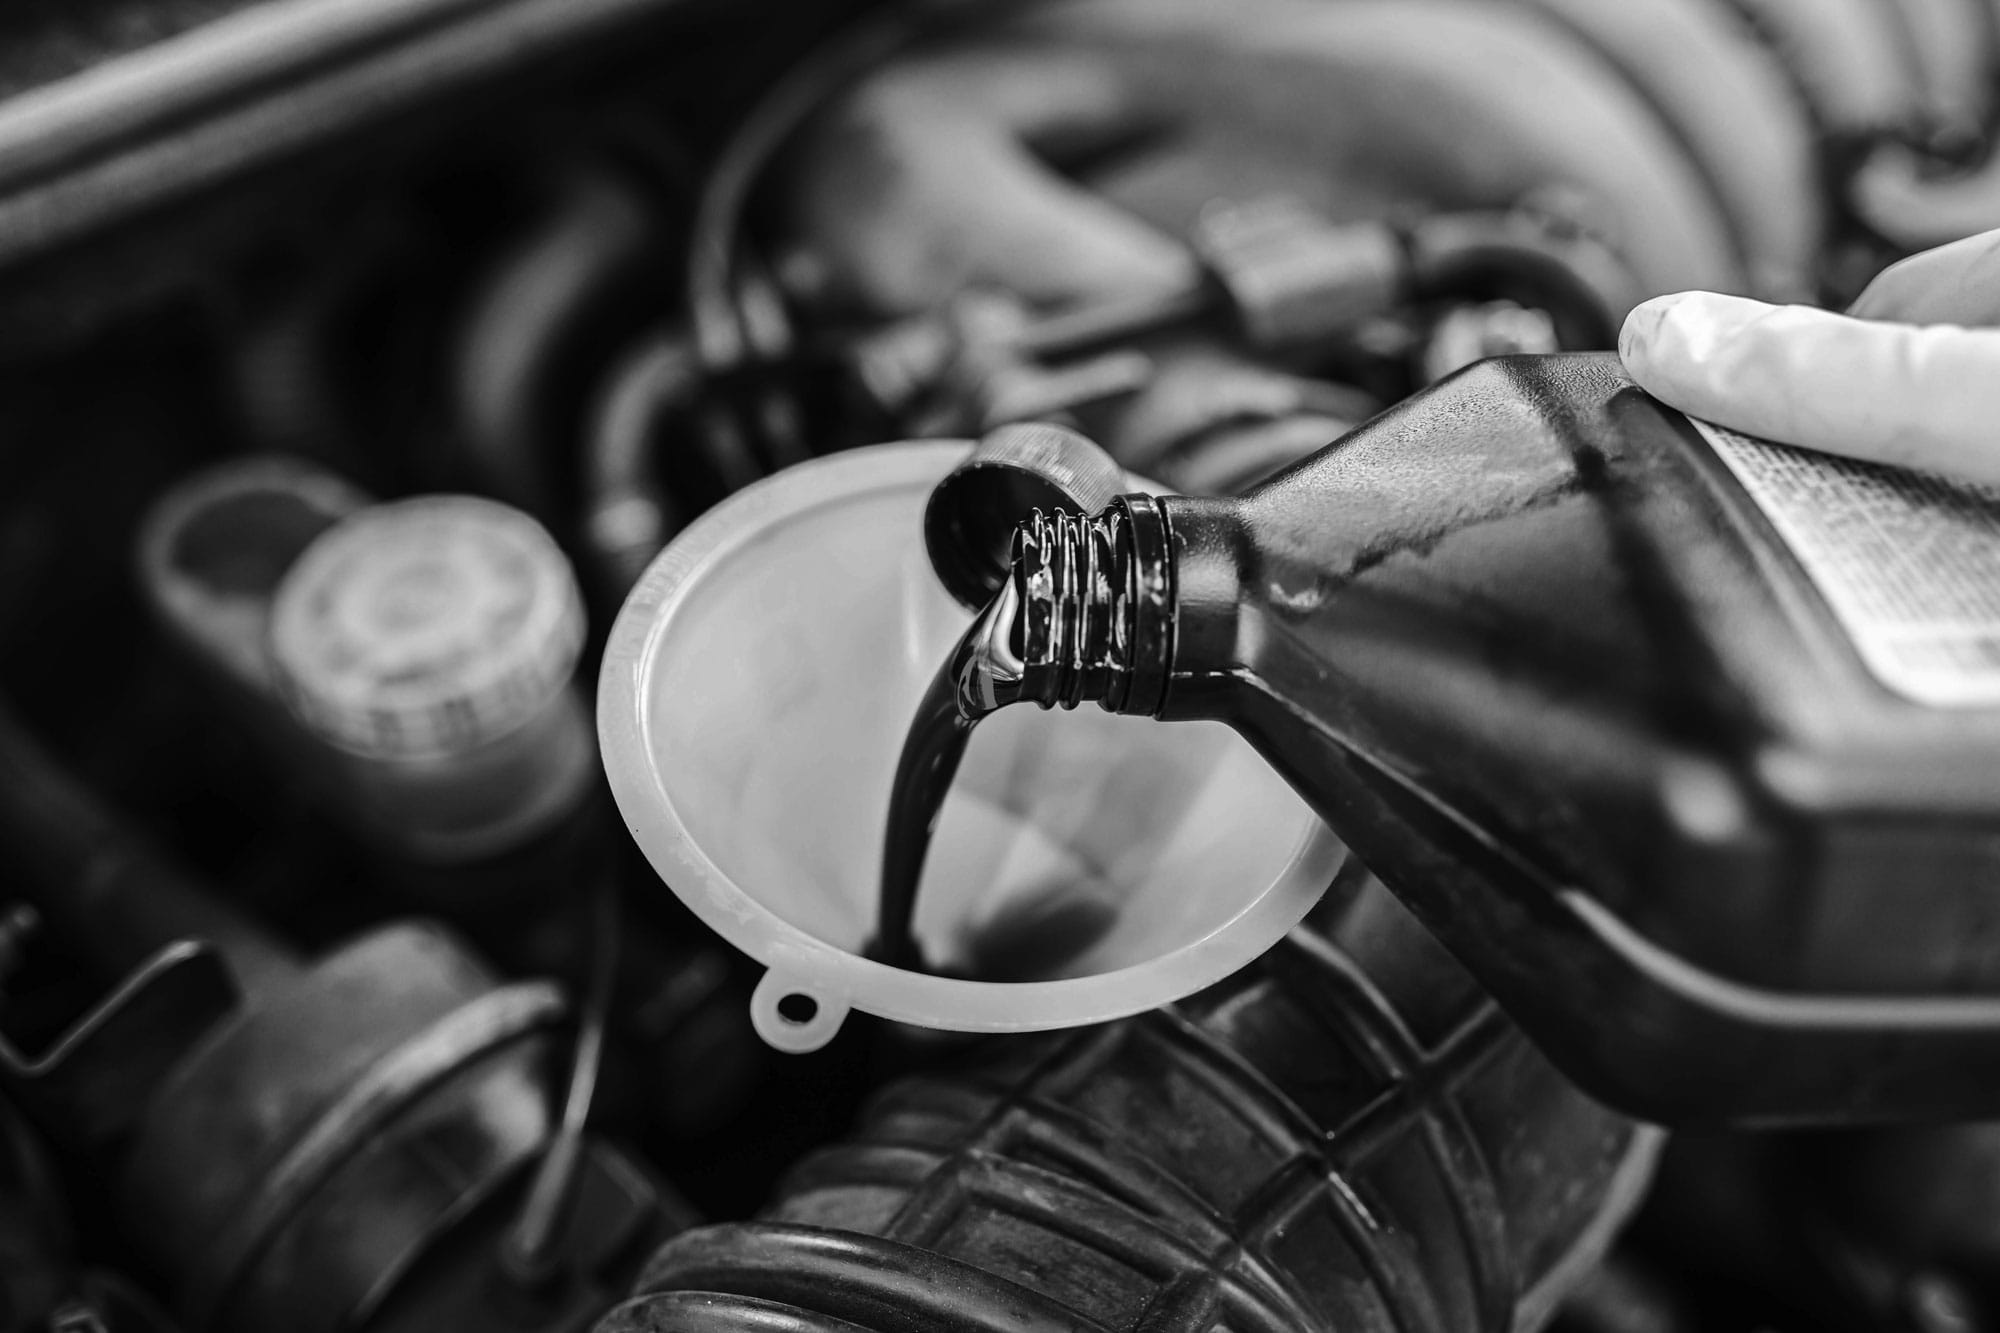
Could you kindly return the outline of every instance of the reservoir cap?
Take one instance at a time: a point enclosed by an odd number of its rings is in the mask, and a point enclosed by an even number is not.
[[[513,731],[540,715],[573,674],[585,635],[581,597],[568,561],[549,534],[528,515],[492,500],[444,494],[377,505],[347,517],[314,540],[283,579],[275,595],[269,647],[279,685],[297,717],[327,740],[359,754],[387,759],[459,752]]]
[[[1016,527],[1036,509],[1094,514],[1135,486],[1107,451],[1074,430],[1042,422],[1005,425],[985,435],[967,458],[940,481],[930,495],[923,518],[924,541],[933,569],[954,598],[970,608],[982,609],[998,589],[1009,571],[1011,545]]]

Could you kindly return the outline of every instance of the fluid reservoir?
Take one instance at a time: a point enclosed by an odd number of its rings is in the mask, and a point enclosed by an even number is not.
[[[631,1300],[600,1322],[597,1333],[746,1328],[816,1329],[1422,1330],[1536,1328],[1593,1263],[1646,1182],[1656,1136],[1589,1100],[1552,1069],[1393,900],[1357,873],[1318,914],[1255,965],[1179,1005],[1061,1037],[997,1038],[958,1071],[896,1084],[879,1095],[850,1139],[804,1160],[758,1220],[686,1232],[653,1255]]]
[[[480,496],[426,495],[383,503],[312,464],[274,456],[232,459],[180,481],[150,508],[137,545],[141,580],[158,618],[208,677],[216,710],[254,739],[272,777],[304,793],[343,835],[332,840],[403,901],[447,918],[511,974],[559,976],[584,990],[591,948],[582,904],[593,886],[621,873],[598,775],[596,740],[572,678],[586,632],[581,598],[567,556],[532,517]],[[644,1077],[648,1118],[675,1133],[703,1131],[730,1120],[760,1074],[736,974],[724,952],[666,915],[625,911],[620,928],[612,1026]]]
[[[536,522],[510,507],[473,496],[424,496],[358,510],[316,538],[279,582],[271,606],[269,653],[278,687],[300,721],[339,751],[359,811],[381,834],[417,857],[468,860],[521,842],[575,807],[589,786],[596,751],[582,702],[569,687],[585,630],[580,594],[564,554]]]

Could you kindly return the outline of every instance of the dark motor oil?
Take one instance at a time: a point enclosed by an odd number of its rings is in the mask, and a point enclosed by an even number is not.
[[[885,831],[876,933],[868,953],[889,965],[924,970],[925,964],[911,929],[925,858],[946,798],[977,721],[1011,700],[1000,696],[1010,676],[1013,657],[1006,637],[1017,628],[1014,612],[1017,601],[1009,583],[966,631],[926,688],[906,735],[893,781]]]
[[[932,709],[925,761],[904,764],[880,946],[904,935],[923,845],[968,723],[1013,701],[1229,723],[1264,754],[1573,1077],[1614,1105],[1660,1121],[1822,1121],[2000,1113],[2000,492],[1755,441],[1681,416],[1633,387],[1610,355],[1497,358],[1441,382],[1237,499],[1124,495],[1094,514],[1035,512],[1019,527],[1005,584],[939,676],[960,716]]]

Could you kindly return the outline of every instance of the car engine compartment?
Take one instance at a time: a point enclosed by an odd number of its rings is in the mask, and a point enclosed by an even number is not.
[[[1173,1006],[1064,1033],[972,1038],[856,1018],[823,1051],[780,1055],[751,1029],[756,969],[679,904],[634,847],[601,782],[591,694],[611,618],[667,542],[716,502],[796,463],[886,440],[978,437],[1011,422],[1061,420],[1101,441],[1128,472],[1197,496],[1239,492],[1419,389],[1489,355],[1607,349],[1639,300],[1690,286],[1835,307],[1912,251],[2000,224],[2000,7],[1983,0],[1243,0],[956,0],[798,5],[670,0],[109,0],[0,17],[0,1289],[0,1329],[1197,1330],[1972,1330],[2000,1324],[2000,1128],[1985,1122],[1766,1129],[1645,1126],[1579,1092],[1352,856],[1307,921],[1251,966]],[[397,630],[465,613],[471,640],[424,640],[380,669],[450,687],[427,714],[350,702],[366,615]],[[434,560],[438,587],[347,613],[306,569],[361,514],[380,521],[346,558]],[[439,555],[448,494],[472,537]]]

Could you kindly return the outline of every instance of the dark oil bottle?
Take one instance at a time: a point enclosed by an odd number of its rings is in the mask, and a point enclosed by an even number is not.
[[[1659,1120],[1828,1120],[2000,1112],[2000,494],[1752,441],[1691,422],[1632,387],[1609,355],[1490,360],[1403,404],[1237,499],[1126,495],[1092,516],[1039,512],[1017,531],[1009,585],[981,622],[981,684],[993,706],[1020,700],[1231,724],[1263,753],[1575,1078],[1613,1104]]]

